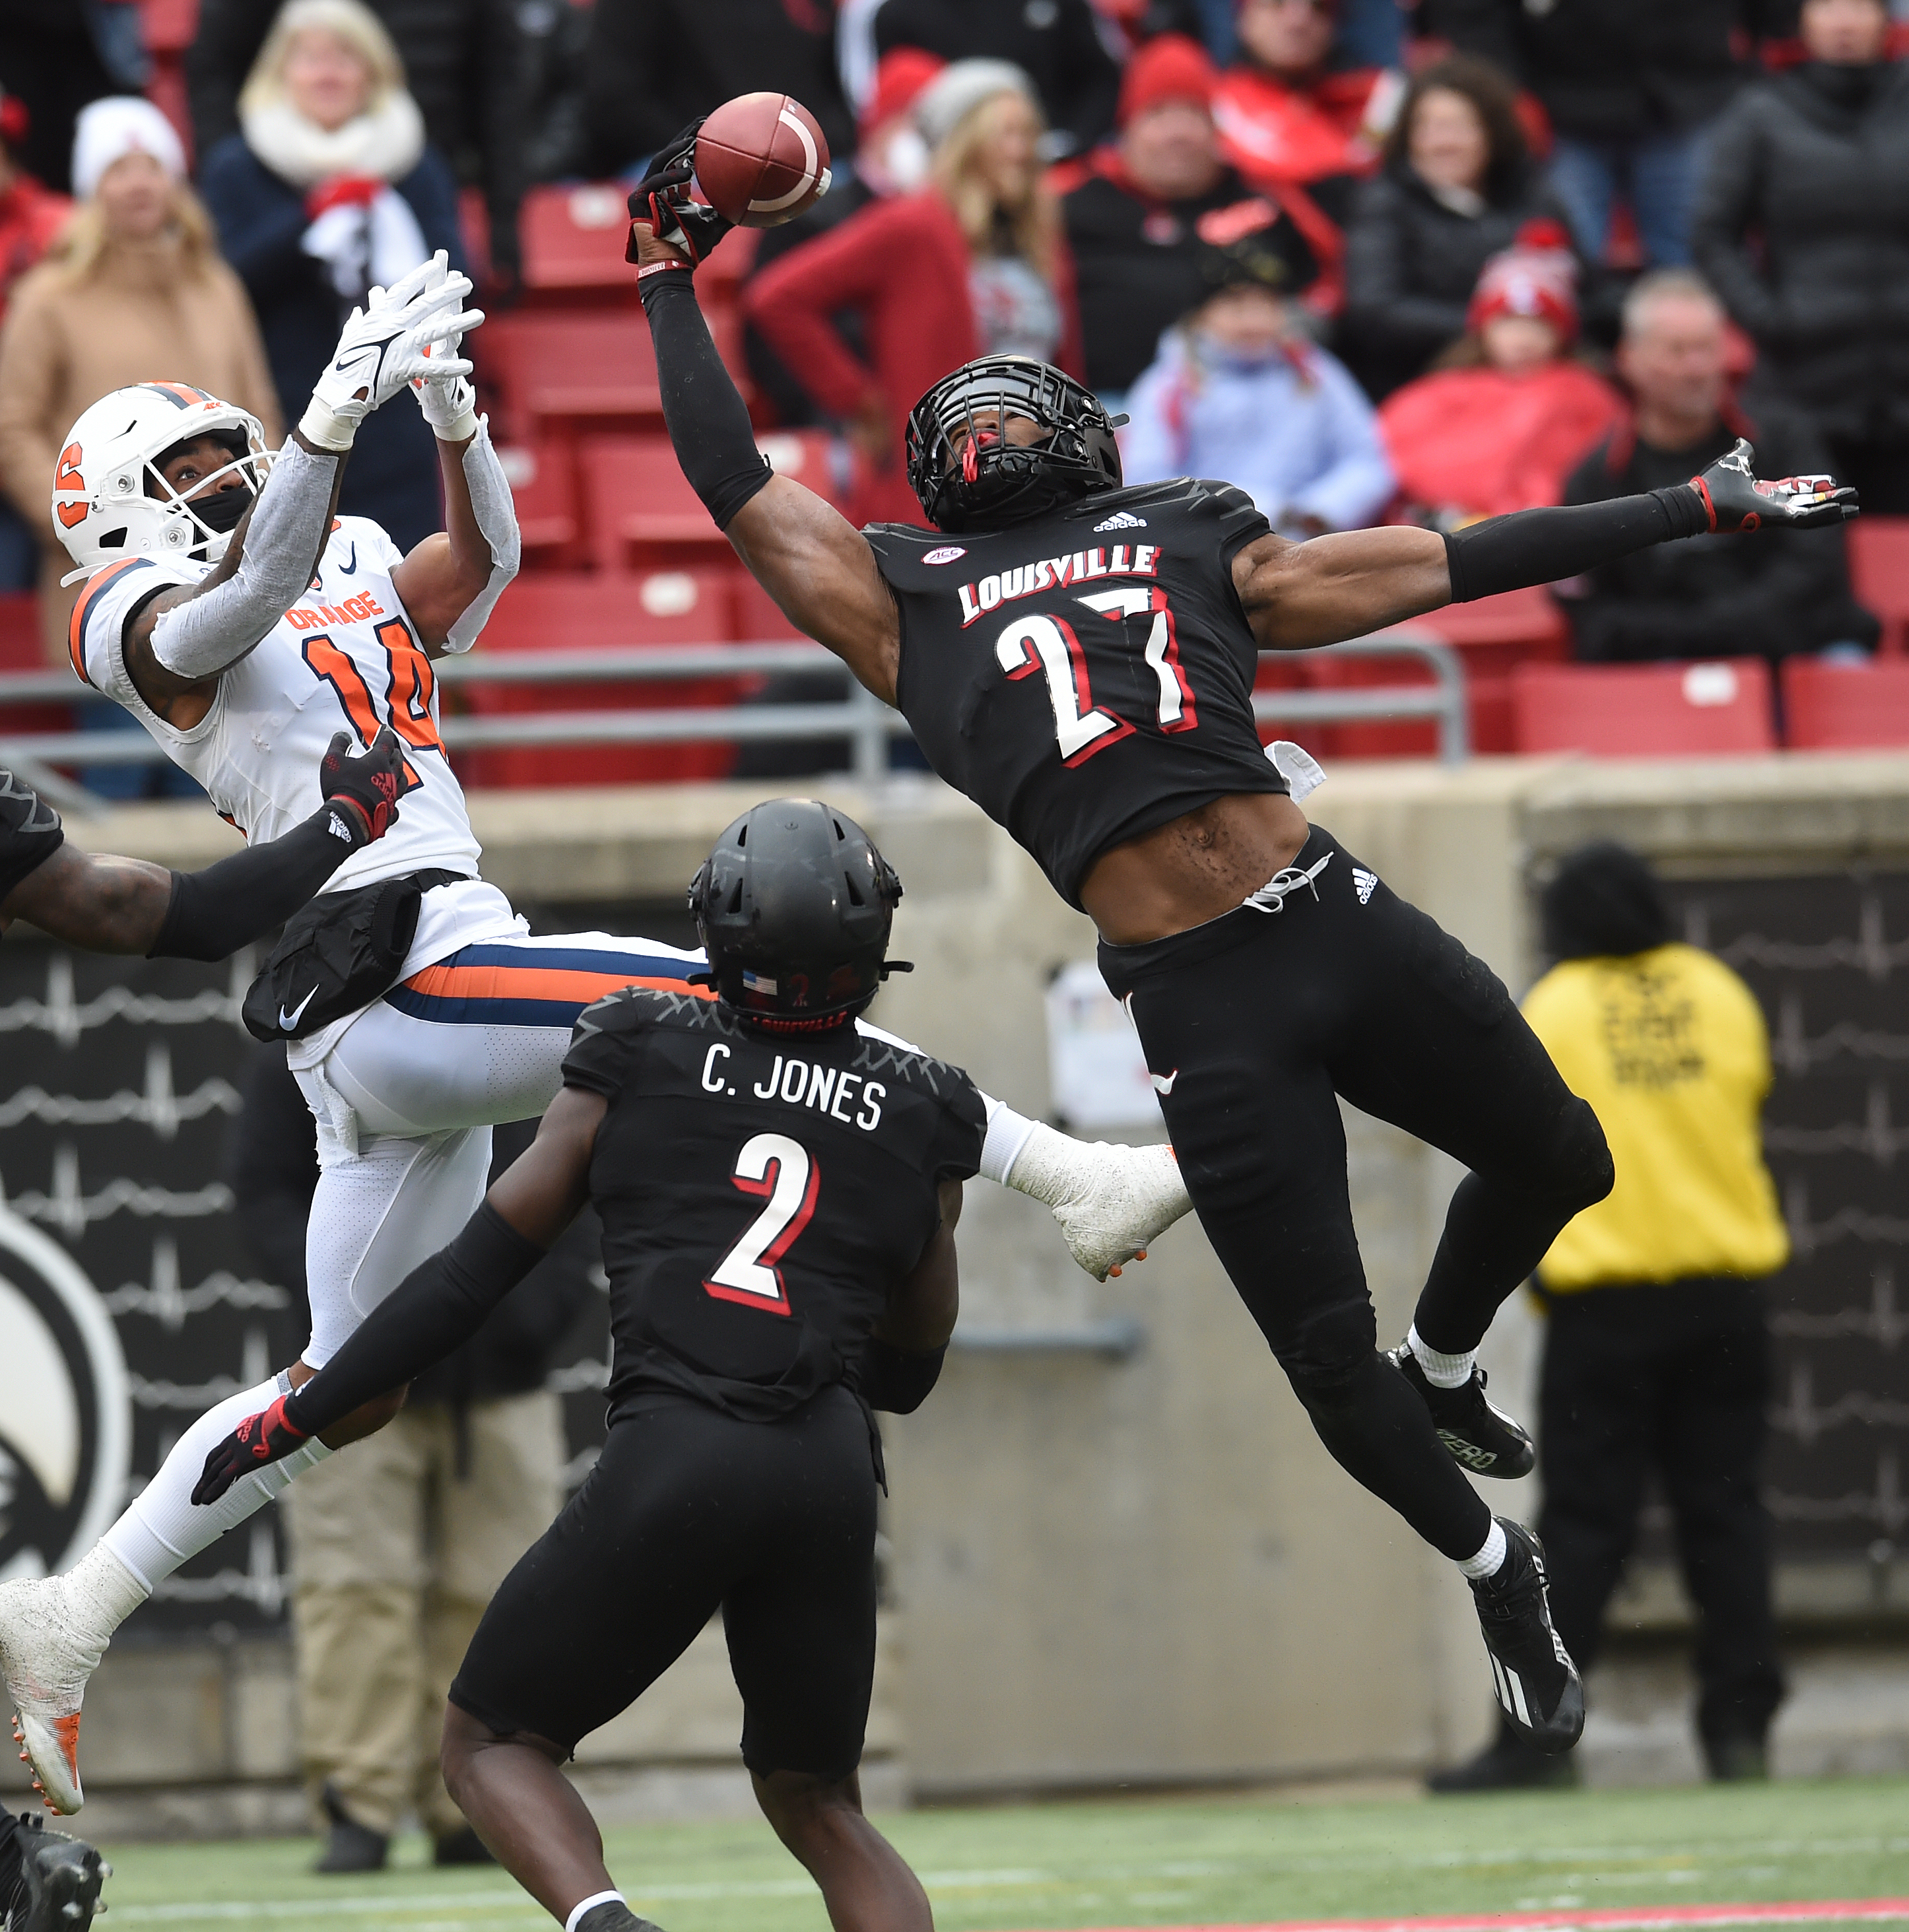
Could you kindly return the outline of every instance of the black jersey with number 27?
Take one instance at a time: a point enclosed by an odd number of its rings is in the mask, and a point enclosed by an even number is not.
[[[1080,884],[1100,853],[1230,793],[1286,791],[1285,781],[1264,754],[1251,709],[1258,646],[1233,586],[1231,566],[1240,549],[1268,532],[1269,524],[1242,490],[1223,482],[1181,478],[1095,496],[1067,510],[994,532],[948,536],[902,525],[875,525],[865,532],[900,609],[898,703],[934,770],[978,805],[1031,853],[1064,899],[1078,907]]]
[[[791,1410],[849,1372],[894,1286],[914,1269],[939,1224],[938,1184],[977,1173],[986,1126],[984,1103],[967,1074],[860,1022],[815,1034],[770,1035],[749,1028],[715,1001],[632,987],[595,1004],[581,1015],[562,1073],[565,1084],[602,1094],[610,1103],[596,1138],[590,1190],[602,1220],[614,1348],[609,1397],[613,1421],[645,1391],[687,1393],[742,1419],[767,1420]]]

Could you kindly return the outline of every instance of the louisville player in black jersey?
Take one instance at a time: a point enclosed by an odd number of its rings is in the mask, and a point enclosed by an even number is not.
[[[558,1769],[581,1738],[623,1709],[680,1654],[719,1606],[745,1714],[742,1750],[764,1814],[821,1887],[837,1932],[929,1932],[929,1905],[914,1874],[861,1814],[857,1779],[874,1663],[875,1500],[881,1448],[869,1408],[912,1409],[933,1386],[957,1310],[954,1231],[963,1180],[979,1170],[986,1109],[968,1076],[859,1020],[881,983],[899,880],[858,826],[822,803],[782,799],[758,806],[725,832],[690,889],[716,1000],[631,988],[585,1010],[537,1138],[453,1243],[411,1274],[314,1377],[212,1450],[194,1502],[212,1502],[234,1480],[421,1371],[466,1339],[590,1200],[602,1217],[614,1341],[608,1438],[599,1462],[552,1528],[517,1565],[488,1608],[450,1692],[442,1762],[450,1792],[497,1858],[572,1932],[626,1932],[641,1925],[614,1888],[591,1816]]]
[[[1490,970],[1307,820],[1260,744],[1250,703],[1259,650],[1320,646],[1463,600],[1573,576],[1648,544],[1706,532],[1806,526],[1855,514],[1854,494],[1823,478],[1758,482],[1747,443],[1685,485],[1601,504],[1502,516],[1448,537],[1403,526],[1286,542],[1235,487],[1190,478],[1123,489],[1113,425],[1093,395],[1057,370],[1019,356],[983,358],[943,379],[916,406],[908,429],[908,476],[933,530],[887,524],[857,532],[818,496],[768,470],[698,310],[689,274],[727,224],[689,195],[694,128],[662,152],[632,196],[629,250],[651,327],[666,418],[682,469],[746,564],[796,625],[836,651],[865,686],[903,711],[934,769],[1010,832],[1100,930],[1102,973],[1137,1025],[1184,1175],[1202,1226],[1329,1450],[1471,1580],[1501,1704],[1541,1750],[1567,1750],[1582,1730],[1582,1685],[1548,1618],[1541,1552],[1527,1529],[1493,1515],[1460,1472],[1516,1477],[1532,1466],[1529,1438],[1488,1402],[1474,1353],[1496,1311],[1573,1215],[1609,1192],[1612,1164],[1594,1114],[1570,1093]],[[1408,1337],[1381,1355],[1349,1208],[1338,1096],[1448,1151],[1470,1170],[1458,1188]]]
[[[11,772],[0,768],[0,931],[18,918],[71,945],[94,952],[218,961],[273,929],[312,898],[350,854],[380,837],[395,817],[404,761],[399,740],[387,729],[365,754],[348,756],[349,735],[338,734],[320,768],[321,809],[280,838],[248,848],[197,873],[185,874],[134,858],[88,854],[67,843],[59,814]]]

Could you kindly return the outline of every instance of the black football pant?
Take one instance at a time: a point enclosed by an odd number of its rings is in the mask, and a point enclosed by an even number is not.
[[[1549,1317],[1541,1376],[1540,1448],[1544,1498],[1538,1530],[1546,1548],[1553,1623],[1580,1669],[1595,1660],[1607,1607],[1635,1537],[1647,1476],[1654,1472],[1672,1509],[1679,1566],[1700,1620],[1694,1662],[1699,1684],[1698,1733],[1706,1747],[1764,1738],[1783,1691],[1771,1598],[1769,1525],[1760,1492],[1770,1377],[1762,1288],[1740,1280],[1693,1279],[1667,1284],[1610,1286],[1546,1298]]]
[[[774,1421],[743,1421],[688,1397],[659,1396],[612,1424],[601,1458],[551,1528],[519,1561],[488,1606],[449,1693],[450,1701],[501,1736],[527,1731],[569,1749],[626,1707],[677,1659],[720,1607],[733,1673],[743,1703],[743,1757],[758,1776],[782,1769],[837,1780],[855,1769],[862,1754],[875,1660],[876,1483],[869,1418],[851,1392],[837,1383]]]
[[[1475,1348],[1502,1300],[1529,1274],[1565,1221],[1610,1191],[1612,1164],[1595,1114],[1569,1091],[1496,976],[1427,916],[1391,892],[1316,826],[1294,865],[1307,869],[1330,854],[1313,890],[1301,887],[1274,912],[1244,907],[1184,934],[1142,946],[1100,948],[1103,976],[1130,1010],[1157,1082],[1175,1153],[1203,1228],[1330,1450],[1352,1475],[1394,1507],[1432,1544],[1457,1560],[1472,1556],[1490,1532],[1489,1512],[1439,1442],[1422,1401],[1382,1358],[1351,1215],[1339,1096],[1452,1155],[1470,1171],[1458,1187],[1415,1317],[1421,1337],[1433,1348],[1456,1354]]]

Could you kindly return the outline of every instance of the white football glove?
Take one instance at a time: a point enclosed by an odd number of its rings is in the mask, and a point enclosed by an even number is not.
[[[425,420],[440,441],[464,442],[476,434],[477,425],[475,391],[467,374],[437,373],[440,362],[461,357],[461,335],[454,335],[425,347],[434,373],[414,380],[411,386]],[[432,265],[434,286],[448,278],[448,264],[441,252]]]
[[[458,344],[465,330],[482,323],[482,312],[461,309],[473,286],[461,273],[449,271],[446,256],[441,251],[386,289],[372,288],[363,310],[354,310],[344,327],[334,356],[314,388],[312,400],[299,425],[308,440],[325,449],[341,452],[350,448],[358,423],[408,385],[428,373],[440,380],[468,375],[472,365],[455,352],[444,353],[441,345]]]

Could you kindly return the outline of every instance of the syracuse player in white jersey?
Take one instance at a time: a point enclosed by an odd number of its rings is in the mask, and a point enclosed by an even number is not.
[[[368,746],[388,726],[404,742],[407,780],[396,825],[338,869],[329,889],[293,920],[245,1005],[254,1031],[279,1035],[317,1122],[321,1172],[307,1236],[311,1339],[289,1371],[214,1406],[182,1436],[141,1496],[71,1572],[0,1585],[0,1663],[20,1741],[50,1809],[71,1814],[83,1802],[77,1752],[82,1694],[113,1630],[164,1576],[281,1492],[302,1470],[390,1419],[401,1390],[200,1508],[190,1501],[209,1448],[323,1366],[372,1306],[469,1220],[487,1186],[491,1124],[541,1114],[555,1096],[575,1015],[605,993],[634,982],[701,993],[702,955],[596,933],[533,939],[500,891],[478,878],[479,847],[439,734],[434,658],[470,647],[518,563],[512,499],[458,355],[470,284],[438,256],[355,313],[297,430],[274,457],[247,413],[185,385],[155,382],[116,392],[81,416],[62,451],[52,502],[56,530],[88,582],[73,614],[69,640],[77,674],[126,706],[248,839],[271,838],[315,810],[320,756],[341,725]],[[1144,1247],[1190,1205],[1168,1148],[1084,1147],[992,1101],[982,1172],[1049,1204],[1082,1266],[1102,1276]],[[438,436],[448,528],[403,556],[375,523],[334,515],[339,482],[358,422],[410,388]]]

